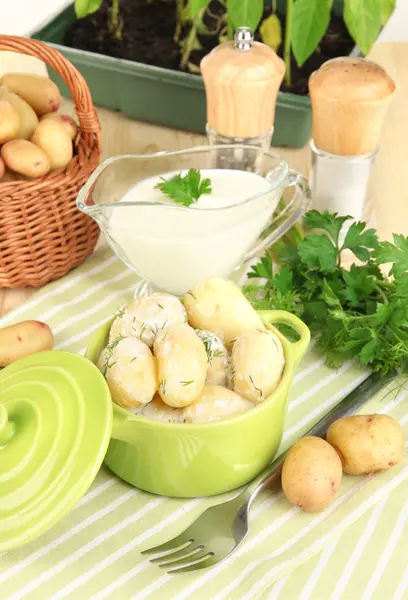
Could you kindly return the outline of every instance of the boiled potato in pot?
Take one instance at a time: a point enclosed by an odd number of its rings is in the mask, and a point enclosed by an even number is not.
[[[326,438],[328,442],[335,448],[341,458],[344,473],[356,475],[367,474],[387,470],[402,460],[404,449],[404,431],[398,422],[390,416],[379,414],[361,415],[345,417],[336,421],[329,427]]]
[[[47,324],[39,321],[28,320],[0,329],[0,367],[5,367],[17,360],[41,351],[51,350],[53,346],[54,340],[52,332]]]
[[[5,143],[1,149],[1,157],[8,168],[12,171],[31,178],[41,177],[47,174],[50,169],[50,162],[46,153],[34,144],[26,140],[15,139]]]
[[[280,340],[272,331],[261,329],[247,331],[238,336],[233,346],[231,357],[231,365],[229,375],[229,387],[243,397],[255,403],[263,401],[273,393],[280,381],[285,363],[283,348]]]
[[[215,385],[205,385],[199,399],[183,409],[183,420],[187,423],[201,423],[217,421],[234,416],[247,410],[253,407],[252,403],[242,398],[233,391],[221,386]]]
[[[21,98],[15,94],[11,92],[5,87],[0,87],[0,100],[8,102],[15,110],[18,113],[20,122],[19,129],[16,137],[19,139],[23,139],[27,140],[30,139],[38,124],[38,118],[32,107]]]
[[[73,146],[72,141],[65,128],[60,122],[53,120],[47,119],[39,123],[31,139],[32,142],[46,153],[50,161],[51,166],[51,170],[60,168],[64,168],[69,164],[73,157]]]
[[[183,421],[183,416],[182,409],[178,408],[174,408],[164,403],[158,394],[156,394],[152,401],[145,406],[143,408],[140,413],[143,416],[152,420],[157,420],[163,422],[179,423]]]
[[[322,510],[331,503],[341,482],[342,476],[342,463],[335,449],[323,439],[312,436],[306,436],[297,441],[289,451],[284,462],[281,477],[283,492],[290,502],[307,512],[314,512]]]
[[[196,329],[197,334],[203,342],[207,353],[208,365],[206,379],[206,384],[211,385],[226,386],[227,382],[227,376],[229,364],[229,354],[220,338],[211,332],[201,329]]]
[[[34,74],[14,73],[8,73],[2,76],[0,83],[8,88],[13,92],[19,96],[29,104],[39,116],[58,110],[61,103],[61,96],[57,85],[47,77]]]
[[[258,328],[263,328],[262,320],[245,297],[238,285],[231,281],[220,278],[211,278],[195,285],[184,297],[183,302],[187,312],[189,324],[194,328],[207,330],[216,334],[224,342],[229,350],[235,339],[245,331]]]
[[[106,378],[114,402],[124,408],[134,409],[145,405],[152,400],[157,390],[156,362],[149,348],[141,340],[131,337],[118,337],[117,339],[109,343],[100,355],[97,365]]]
[[[173,324],[159,331],[154,342],[154,354],[157,361],[158,369],[159,395],[165,403],[176,408],[184,407],[195,401],[201,394],[206,378],[208,360],[204,344],[193,329],[188,324],[178,323]]]
[[[174,296],[164,293],[155,293],[149,296],[137,298],[125,306],[120,312],[113,323],[110,332],[110,340],[116,339],[119,335],[126,336],[130,335],[139,338],[151,348],[153,344],[156,334],[165,327],[177,322],[181,323],[185,323],[187,319],[186,312],[181,302]]]
[[[20,119],[18,113],[15,109],[10,103],[5,100],[0,100],[0,144],[2,144],[17,137],[19,131],[20,125]]]

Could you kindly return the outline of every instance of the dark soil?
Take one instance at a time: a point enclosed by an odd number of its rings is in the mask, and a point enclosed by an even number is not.
[[[178,42],[174,39],[176,28],[176,0],[120,0],[120,14],[122,26],[120,36],[109,33],[108,22],[110,0],[105,0],[101,9],[96,13],[75,22],[65,41],[68,46],[102,54],[179,71],[181,56]],[[348,55],[354,47],[354,43],[341,19],[333,17],[329,27],[316,52],[299,68],[293,58],[292,65],[292,85],[290,90],[283,84],[281,90],[303,95],[308,93],[307,84],[310,74],[326,61],[331,58]],[[203,50],[193,50],[189,61],[198,66],[203,56],[219,43],[217,32],[198,36]],[[208,15],[204,21],[209,31],[214,30],[217,25],[217,19]],[[209,4],[212,15],[218,16],[223,8],[214,0]],[[265,7],[264,18],[270,14],[271,8]],[[181,32],[181,39],[189,33],[187,29]],[[279,15],[284,30],[284,15]],[[278,54],[282,55],[283,43]],[[259,39],[258,32],[255,39]]]

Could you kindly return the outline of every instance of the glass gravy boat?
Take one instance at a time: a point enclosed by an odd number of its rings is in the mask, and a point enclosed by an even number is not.
[[[265,152],[256,146],[234,144],[230,145],[208,146],[149,154],[115,156],[106,160],[96,169],[80,192],[77,201],[78,208],[94,219],[99,225],[107,241],[122,261],[145,280],[137,288],[137,295],[159,290],[178,295],[184,294],[196,283],[210,277],[228,277],[236,270],[276,241],[304,214],[310,203],[310,191],[306,178],[288,168],[288,164],[269,151]],[[178,173],[186,174],[190,168],[200,170],[202,178],[209,177],[213,188],[212,193],[187,207],[173,201],[154,186],[164,178],[168,180]],[[294,187],[295,192],[289,203],[277,212],[283,192],[288,187]]]

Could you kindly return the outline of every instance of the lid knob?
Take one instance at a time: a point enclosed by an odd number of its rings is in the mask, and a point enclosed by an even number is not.
[[[203,58],[200,65],[206,91],[207,109],[207,123],[217,134],[237,138],[253,138],[267,134],[272,128],[274,123],[277,94],[285,73],[285,64],[269,46],[259,42],[255,42],[252,30],[246,26],[237,29],[233,40],[219,45]]]
[[[309,89],[312,107],[312,137],[318,148],[333,154],[349,156],[355,156],[373,152],[378,147],[382,125],[392,96],[395,89],[395,84],[383,68],[371,61],[363,58],[341,57],[326,62],[309,77]]]
[[[13,425],[8,419],[8,414],[5,405],[0,404],[0,447],[6,445],[9,440],[13,437],[14,429]]]

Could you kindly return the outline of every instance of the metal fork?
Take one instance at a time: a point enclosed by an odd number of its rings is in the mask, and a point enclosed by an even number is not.
[[[155,564],[170,573],[180,573],[207,568],[224,560],[242,544],[249,532],[249,512],[253,503],[259,494],[273,483],[280,474],[287,450],[262,472],[236,497],[218,505],[207,508],[196,520],[179,535],[165,543],[155,547],[141,551],[143,556],[159,555],[149,559],[151,563]],[[323,437],[331,423],[340,418],[356,411],[368,401],[381,389],[387,384],[388,380],[382,379],[376,375],[371,375],[305,434]]]

